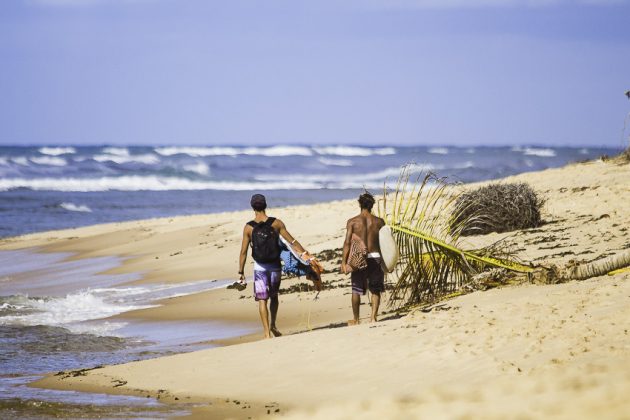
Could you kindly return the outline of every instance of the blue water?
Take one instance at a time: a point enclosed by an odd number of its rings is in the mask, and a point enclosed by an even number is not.
[[[265,192],[271,207],[327,201],[354,197],[363,187],[379,192],[385,180],[393,184],[402,165],[413,163],[416,171],[431,171],[457,182],[468,182],[498,178],[523,172],[540,170],[582,160],[615,154],[618,150],[602,148],[500,147],[419,147],[294,146],[244,147],[224,146],[202,147],[0,147],[0,238],[32,232],[127,220],[247,209],[252,192]]]
[[[69,259],[69,253],[52,253],[42,254],[29,250],[0,251],[0,418],[130,418],[134,419],[159,418],[185,414],[187,408],[164,406],[152,399],[53,391],[29,387],[28,383],[47,373],[121,363],[211,347],[208,341],[252,333],[259,328],[257,324],[219,322],[211,320],[199,321],[154,321],[126,319],[123,314],[128,311],[157,305],[160,300],[225,287],[229,281],[212,279],[183,283],[132,285],[128,283],[139,278],[138,274],[99,274],[120,265],[122,260],[117,257],[102,257],[78,260]]]

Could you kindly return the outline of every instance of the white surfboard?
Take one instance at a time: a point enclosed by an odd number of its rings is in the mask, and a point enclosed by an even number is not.
[[[385,225],[379,231],[379,242],[383,264],[384,267],[388,273],[393,272],[395,268],[399,258],[399,250],[397,245],[395,241],[391,230],[389,226]]]
[[[294,248],[290,243],[281,236],[279,236],[279,237],[282,242],[288,249],[295,258],[301,263],[308,266],[310,265],[310,263],[302,258],[300,255]]]

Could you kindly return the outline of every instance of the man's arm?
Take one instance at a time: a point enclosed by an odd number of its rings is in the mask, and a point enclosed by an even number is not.
[[[342,259],[341,264],[341,270],[343,274],[347,274],[349,271],[347,268],[347,261],[349,254],[350,247],[353,230],[353,225],[349,219],[346,228],[346,235],[343,247]]]
[[[275,225],[277,222],[277,226],[279,229],[279,233],[286,241],[290,243],[297,252],[301,254],[308,253],[299,242],[290,234],[286,228],[285,224],[281,220],[277,219],[274,222]]]
[[[249,225],[245,225],[243,232],[242,244],[239,259],[239,268],[238,272],[240,281],[245,281],[244,269],[247,257],[248,248],[251,240],[251,228]]]

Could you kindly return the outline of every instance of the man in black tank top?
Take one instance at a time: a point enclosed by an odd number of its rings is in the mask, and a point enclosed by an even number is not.
[[[278,295],[281,279],[281,268],[279,251],[274,259],[273,240],[277,248],[278,235],[282,236],[285,240],[294,245],[295,250],[304,254],[308,252],[291,235],[282,221],[266,215],[267,202],[264,196],[260,194],[253,194],[250,203],[254,212],[254,219],[246,224],[243,231],[243,236],[239,262],[239,269],[238,273],[240,282],[245,286],[246,282],[244,271],[248,249],[252,244],[252,256],[254,260],[254,296],[259,306],[259,310],[265,338],[282,335],[276,326],[276,320],[279,304]],[[267,301],[270,301],[269,310],[267,306]],[[269,320],[269,311],[272,315]]]

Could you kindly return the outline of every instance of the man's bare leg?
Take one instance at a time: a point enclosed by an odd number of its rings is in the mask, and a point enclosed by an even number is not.
[[[278,296],[275,296],[270,298],[270,309],[271,317],[270,330],[273,335],[277,337],[282,335],[280,331],[277,329],[276,325],[276,321],[279,304]]]
[[[380,303],[380,293],[372,293],[371,298],[372,313],[371,314],[371,322],[377,322],[378,311]]]
[[[259,300],[259,311],[261,319],[263,326],[264,334],[264,338],[272,338],[270,331],[269,320],[269,313],[267,307],[267,300]]]
[[[348,320],[348,325],[357,325],[359,324],[360,302],[361,299],[360,294],[354,293],[352,293],[352,300],[351,298],[353,313],[354,319],[349,321]]]

